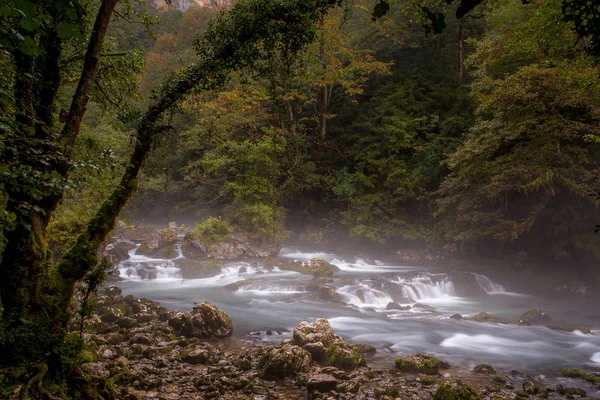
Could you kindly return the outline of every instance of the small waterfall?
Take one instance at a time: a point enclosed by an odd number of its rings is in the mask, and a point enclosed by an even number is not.
[[[144,258],[144,259],[139,255],[136,259],[123,261],[117,267],[121,279],[128,280],[159,280],[182,279],[181,271],[174,264],[171,260],[163,260]]]
[[[485,276],[473,273],[474,276],[479,286],[486,294],[490,295],[502,293],[506,293],[505,289],[502,285],[495,283]]]
[[[359,307],[366,307],[385,308],[389,302],[393,301],[391,296],[383,291],[372,288],[366,284],[362,283],[354,285],[347,285],[337,290],[337,291],[346,303]]]
[[[426,300],[448,297],[456,297],[456,292],[453,283],[445,274],[427,274],[408,279],[399,278],[395,281],[391,281],[402,286],[403,296],[415,302]]]

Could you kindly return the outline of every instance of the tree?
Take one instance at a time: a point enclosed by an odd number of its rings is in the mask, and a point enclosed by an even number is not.
[[[451,171],[441,186],[438,206],[441,228],[447,239],[457,247],[484,251],[527,252],[531,255],[553,259],[583,259],[588,255],[600,256],[600,249],[588,221],[594,214],[589,193],[600,185],[598,156],[600,151],[598,144],[600,109],[599,68],[592,58],[581,51],[582,45],[561,14],[561,0],[545,0],[526,5],[510,4],[496,11],[497,24],[489,36],[480,42],[470,63],[477,67],[473,92],[479,102],[476,123],[457,150],[447,161]]]
[[[5,202],[3,232],[5,245],[0,266],[0,293],[3,309],[0,337],[0,351],[8,363],[43,362],[54,375],[64,372],[63,356],[74,288],[99,262],[98,248],[112,229],[116,218],[135,189],[139,171],[157,139],[168,128],[164,114],[192,91],[214,89],[224,84],[233,70],[261,70],[265,61],[277,53],[290,60],[314,37],[315,25],[336,1],[274,0],[250,0],[237,3],[229,13],[220,15],[195,43],[197,62],[172,75],[157,91],[146,111],[137,119],[134,134],[134,148],[119,183],[88,223],[86,228],[57,265],[53,265],[45,237],[47,226],[64,192],[64,184],[72,167],[74,147],[98,69],[107,28],[118,0],[102,0],[90,34],[77,88],[68,112],[57,119],[57,95],[61,87],[62,57],[67,41],[85,38],[84,10],[79,2],[58,0],[34,4],[24,0],[12,0],[4,14],[10,14],[2,23],[2,49],[14,48],[11,57],[14,79],[12,99],[2,129],[3,176],[2,180]],[[40,331],[46,332],[42,339],[33,333]],[[17,33],[11,28],[18,25]]]

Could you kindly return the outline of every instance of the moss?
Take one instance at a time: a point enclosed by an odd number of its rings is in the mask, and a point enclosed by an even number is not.
[[[424,375],[420,375],[417,377],[417,381],[421,382],[423,385],[428,386],[435,384],[437,382],[437,378],[436,377],[431,375],[427,375],[423,374]]]
[[[420,373],[430,375],[436,375],[439,373],[439,369],[445,365],[440,360],[432,356],[423,354],[417,354],[417,355],[395,358],[395,364],[396,368],[403,372],[412,373]]]
[[[326,364],[335,367],[346,370],[351,370],[357,367],[366,366],[366,362],[354,346],[341,342],[336,342],[326,348],[324,357]]]
[[[585,390],[578,388],[570,387],[565,388],[566,395],[570,395],[582,397],[586,397],[586,393]]]
[[[594,384],[600,384],[600,379],[598,376],[576,369],[565,368],[561,369],[561,371],[562,376],[584,379],[583,380]]]
[[[498,384],[504,384],[506,383],[506,379],[504,377],[500,376],[494,376],[493,381],[494,382]]]
[[[231,227],[227,222],[215,217],[210,217],[201,223],[196,225],[192,231],[192,235],[196,238],[201,239],[210,247],[213,247],[226,239],[231,235],[232,231]]]
[[[453,380],[446,381],[442,383],[433,396],[433,400],[479,400],[481,399],[478,393],[472,388],[461,381],[452,379]]]

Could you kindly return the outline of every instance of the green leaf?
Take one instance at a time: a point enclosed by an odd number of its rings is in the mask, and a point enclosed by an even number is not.
[[[19,47],[19,50],[23,53],[29,56],[31,56],[35,54],[40,50],[38,46],[33,39],[29,36],[25,36]]]
[[[58,36],[62,39],[66,39],[79,36],[80,33],[75,24],[67,22],[68,21],[63,21],[58,24],[56,29],[57,31]]]
[[[20,24],[22,28],[30,32],[34,31],[35,29],[39,28],[40,24],[39,20],[38,20],[34,18],[24,18],[20,20]]]

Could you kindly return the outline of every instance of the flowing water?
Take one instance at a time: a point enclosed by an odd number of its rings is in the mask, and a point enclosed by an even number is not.
[[[381,356],[391,365],[392,356],[427,352],[466,368],[482,363],[488,363],[500,368],[535,374],[556,374],[563,367],[600,367],[600,319],[595,300],[532,296],[525,293],[515,293],[485,276],[471,273],[447,273],[441,268],[426,268],[398,265],[337,254],[307,251],[300,248],[290,247],[282,250],[278,259],[305,261],[311,258],[322,258],[338,266],[341,270],[328,285],[336,290],[345,304],[315,300],[308,292],[312,276],[265,266],[259,261],[244,261],[223,263],[220,275],[204,279],[191,279],[181,274],[176,262],[183,257],[180,252],[171,260],[153,259],[131,253],[131,258],[118,266],[124,293],[156,300],[167,308],[184,311],[205,300],[216,304],[231,316],[234,326],[234,336],[277,342],[290,335],[297,322],[323,317],[328,319],[336,332],[352,343],[367,343],[375,346]],[[525,311],[538,306],[561,325],[583,325],[593,329],[592,334],[556,331],[542,326],[522,326],[487,323],[450,319],[451,314],[472,315],[483,311],[507,318],[516,318]],[[413,307],[407,310],[386,310],[387,304],[392,301]],[[234,292],[224,286],[247,279]]]

